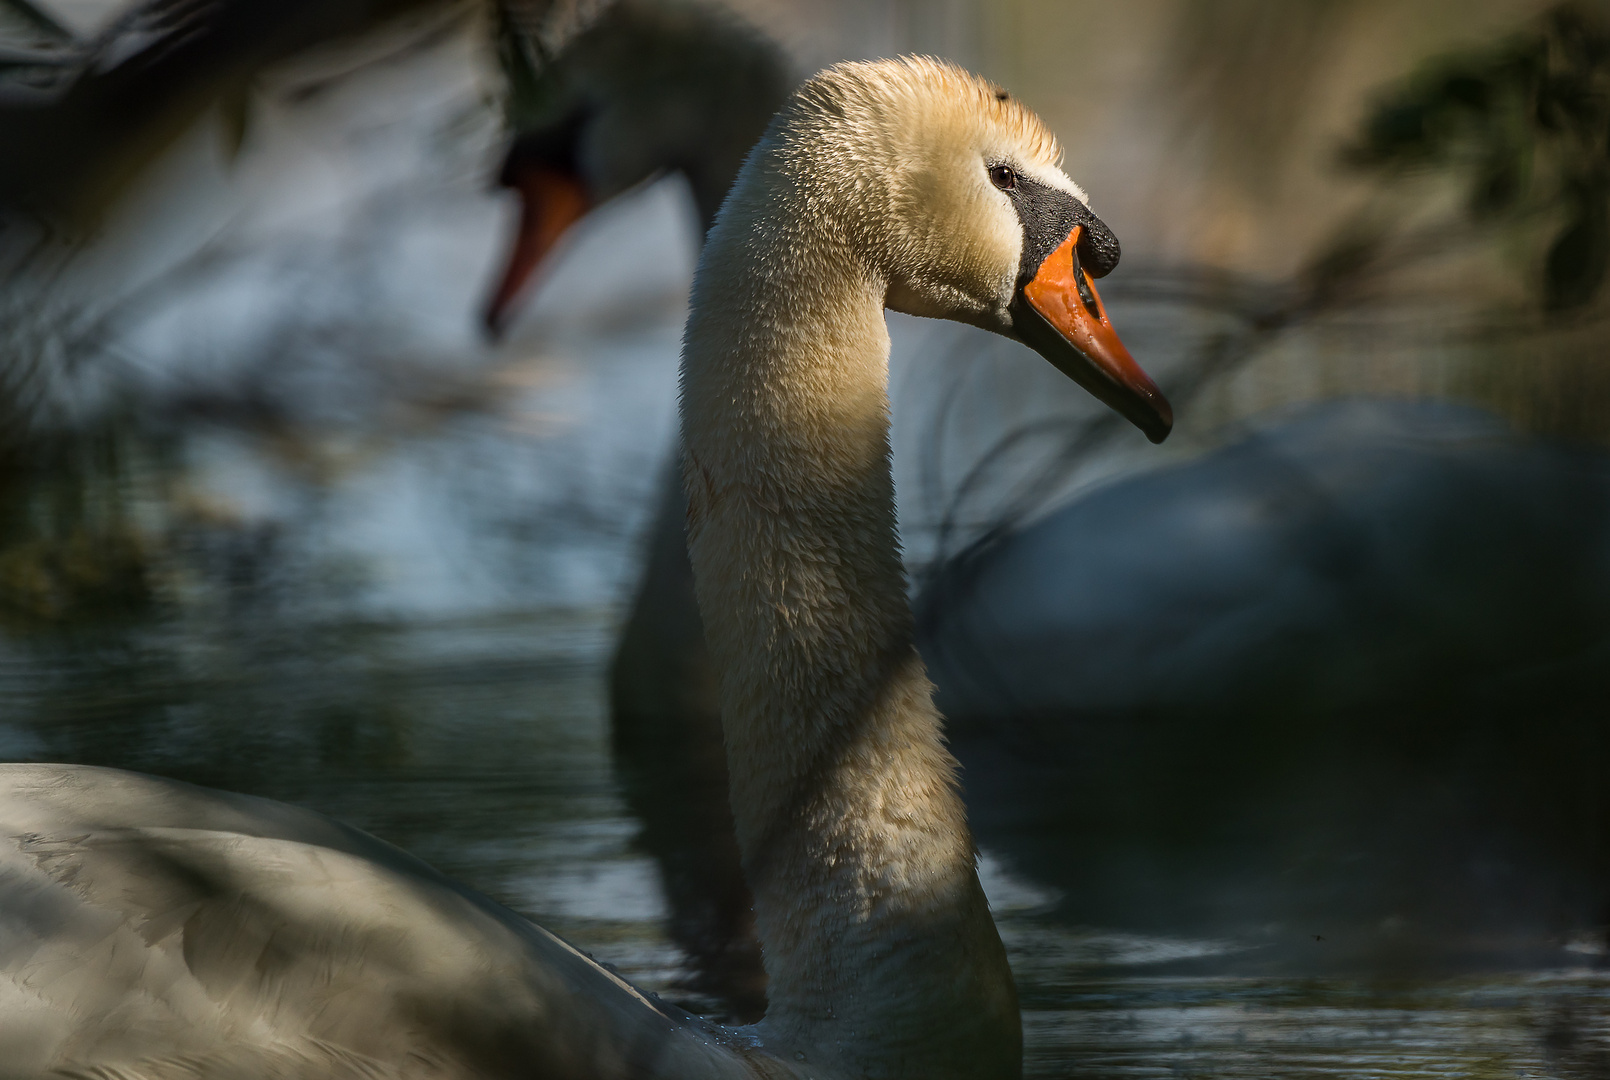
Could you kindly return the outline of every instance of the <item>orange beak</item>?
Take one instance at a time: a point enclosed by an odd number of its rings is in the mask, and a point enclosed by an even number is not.
[[[566,230],[590,210],[590,201],[582,182],[572,174],[543,166],[523,170],[513,185],[521,198],[521,216],[516,237],[500,282],[484,313],[484,325],[489,337],[500,338],[509,320],[513,303],[525,289],[546,256]]]
[[[1161,442],[1171,432],[1173,420],[1171,407],[1150,377],[1137,364],[1114,330],[1091,280],[1079,265],[1077,247],[1084,226],[1075,226],[1060,246],[1041,264],[1033,279],[1022,287],[1020,303],[1014,304],[1014,329],[1023,340],[1104,403],[1135,424],[1154,443]]]

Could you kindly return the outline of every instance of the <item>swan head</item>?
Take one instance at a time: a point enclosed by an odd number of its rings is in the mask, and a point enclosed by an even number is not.
[[[830,67],[803,86],[779,120],[773,136],[807,151],[790,159],[807,163],[793,183],[821,189],[819,205],[834,208],[834,227],[854,249],[872,254],[874,272],[887,283],[886,307],[910,314],[953,319],[983,327],[1027,344],[1158,443],[1172,428],[1171,406],[1117,337],[1093,282],[1117,266],[1121,248],[1111,231],[1091,210],[1085,193],[1061,170],[1059,143],[1038,118],[1008,92],[945,62],[911,56],[893,61],[853,62]]]
[[[620,0],[536,74],[517,56],[505,58],[511,89],[509,119],[514,131],[496,181],[520,197],[521,218],[506,269],[484,311],[485,330],[495,338],[505,329],[518,298],[561,236],[590,210],[667,172],[686,173],[706,228],[747,154],[795,82],[778,47],[725,9],[657,0]]]

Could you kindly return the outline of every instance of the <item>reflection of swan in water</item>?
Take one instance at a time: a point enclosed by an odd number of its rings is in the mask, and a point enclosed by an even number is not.
[[[950,67],[915,61],[838,66],[794,96],[741,175],[701,261],[683,350],[691,548],[721,681],[738,828],[773,983],[765,1021],[727,1032],[660,1008],[561,943],[380,843],[299,809],[122,773],[61,766],[11,766],[5,772],[6,1007],[0,1013],[10,1070],[130,1075],[387,1075],[1012,1077],[1022,1072],[1019,1018],[1009,970],[974,871],[974,853],[913,634],[898,552],[889,461],[884,306],[965,320],[1032,341],[1047,357],[1160,439],[1170,427],[1167,407],[1115,338],[1080,263],[1109,267],[1117,247],[1057,166],[1055,142],[1016,101]]]

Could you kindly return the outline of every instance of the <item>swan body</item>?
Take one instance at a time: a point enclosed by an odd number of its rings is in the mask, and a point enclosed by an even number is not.
[[[684,344],[683,396],[692,562],[721,688],[737,832],[771,980],[771,1008],[756,1026],[722,1031],[660,1007],[562,943],[379,842],[300,810],[124,773],[67,766],[16,766],[1,777],[4,992],[23,1071],[100,1075],[529,1075],[591,1077],[1011,1078],[1022,1072],[1020,1019],[1010,973],[976,874],[972,843],[914,637],[895,532],[887,418],[885,306],[972,322],[1024,340],[1161,440],[1172,422],[1168,407],[1113,333],[1089,278],[1116,262],[1116,242],[1058,166],[1055,139],[1006,93],[940,62],[917,59],[835,66],[791,97],[743,168],[701,259]]]
[[[1606,891],[1603,696],[1610,687],[1610,454],[1518,434],[1493,415],[1443,402],[1352,399],[1308,407],[1199,458],[1106,485],[1023,530],[951,564],[917,602],[919,639],[968,780],[970,816],[979,839],[1019,871],[1065,891],[1062,915],[1075,923],[1235,939],[1260,945],[1247,962],[1317,968],[1491,963],[1553,965],[1575,960],[1561,946],[1601,924]]]
[[[1332,706],[1366,702],[1441,671],[1469,673],[1546,660],[1564,636],[1586,645],[1610,632],[1610,566],[1603,558],[1610,493],[1610,463],[1603,454],[1515,434],[1488,413],[1447,403],[1350,399],[1311,407],[1198,459],[1105,486],[971,557],[951,563],[918,601],[924,655],[934,669],[946,718],[965,727],[1081,713],[1243,710],[1322,697]]]
[[[0,818],[6,838],[0,857],[0,1046],[7,1076],[102,1075],[125,1077],[592,1077],[769,1075],[764,1067],[748,1067],[744,1045],[714,1028],[653,1001],[555,937],[389,845],[318,814],[276,802],[115,770],[67,765],[0,765]]]

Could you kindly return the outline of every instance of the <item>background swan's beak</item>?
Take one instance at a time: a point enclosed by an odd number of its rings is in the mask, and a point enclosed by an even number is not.
[[[1043,262],[1033,278],[1020,289],[1012,305],[1013,328],[1017,336],[1112,409],[1136,425],[1154,444],[1163,441],[1172,429],[1172,408],[1149,376],[1137,364],[1112,327],[1090,277],[1080,268],[1076,248],[1084,226],[1075,226],[1060,246]]]
[[[488,335],[494,339],[500,337],[507,324],[513,302],[525,287],[544,258],[565,231],[591,209],[591,201],[581,180],[571,172],[544,165],[534,165],[505,178],[504,183],[518,192],[521,200],[521,215],[516,236],[502,277],[484,312],[483,321]]]

